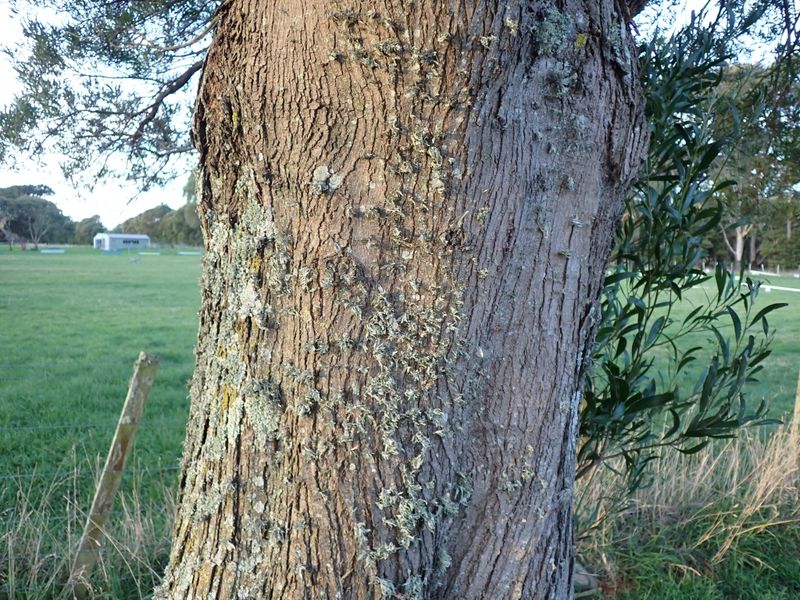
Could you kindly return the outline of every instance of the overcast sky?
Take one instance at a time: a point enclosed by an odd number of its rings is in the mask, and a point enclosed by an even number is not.
[[[123,180],[110,180],[95,186],[94,190],[76,189],[64,179],[58,166],[57,156],[49,156],[41,163],[30,161],[20,171],[13,171],[0,164],[0,187],[25,184],[46,184],[56,192],[52,199],[65,214],[75,221],[98,214],[107,227],[112,228],[124,220],[161,203],[177,208],[185,202],[182,193],[191,164],[187,164],[187,174],[162,188],[137,195],[137,190]],[[22,36],[18,19],[12,15],[9,0],[0,0],[0,38],[3,44],[11,45],[20,40]],[[6,106],[20,89],[6,57],[0,54],[0,106]],[[703,5],[703,0],[690,0],[682,3],[684,13],[678,20],[682,22],[688,19],[691,10],[696,10]],[[17,2],[21,7],[25,2]]]

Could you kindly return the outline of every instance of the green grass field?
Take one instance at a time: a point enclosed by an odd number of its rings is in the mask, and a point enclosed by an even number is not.
[[[143,503],[137,510],[146,512],[160,550],[157,560],[161,562],[168,535],[164,502],[175,486],[188,405],[187,392],[193,366],[199,295],[200,256],[179,256],[166,249],[161,256],[101,255],[91,249],[69,248],[64,255],[0,250],[0,535],[7,554],[19,524],[21,507],[38,512],[40,527],[48,525],[39,550],[44,557],[64,552],[65,542],[73,544],[89,504],[98,468],[102,466],[127,388],[133,362],[141,350],[161,356],[161,364],[122,486],[124,496]],[[769,318],[775,331],[774,352],[759,382],[750,388],[751,399],[767,398],[773,403],[772,416],[783,416],[792,409],[800,359],[800,293],[777,291],[762,292],[761,302],[788,302],[790,306]],[[122,575],[106,598],[138,597],[147,586],[139,581],[125,583]],[[44,597],[9,592],[8,555],[0,566],[0,597]],[[800,289],[800,278],[771,278],[771,284]],[[157,579],[158,565],[145,565],[151,579]],[[142,576],[132,568],[126,577],[132,580]],[[688,302],[700,301],[702,293],[697,291]],[[25,568],[25,557],[20,555],[17,568]]]
[[[69,249],[65,256],[15,252],[0,254],[0,280],[3,284],[0,306],[0,423],[4,433],[0,439],[1,473],[50,472],[63,464],[69,466],[74,446],[79,458],[95,463],[98,451],[103,457],[125,396],[132,365],[141,350],[161,356],[161,365],[145,411],[133,459],[144,467],[176,466],[188,404],[186,382],[191,377],[197,324],[199,256],[142,256],[132,263],[126,255],[101,256],[92,252]]]
[[[800,277],[763,277],[764,283],[759,293],[758,304],[763,305],[774,303],[787,303],[787,307],[768,316],[770,325],[775,331],[775,337],[771,346],[772,352],[757,383],[752,384],[749,393],[755,400],[765,399],[770,402],[773,416],[787,418],[793,410],[800,366],[800,296],[800,292],[791,292],[779,290],[770,290],[769,285],[800,290]]]
[[[153,507],[164,503],[164,491],[174,488],[188,408],[187,383],[193,370],[193,352],[197,328],[199,256],[179,256],[173,251],[160,256],[101,255],[90,249],[70,248],[62,255],[0,250],[0,395],[0,536],[19,526],[20,495],[53,525],[53,535],[45,538],[41,553],[59,552],[65,535],[76,535],[91,500],[95,477],[106,456],[136,357],[141,350],[159,355],[161,363],[129,461],[130,470],[120,489]],[[160,537],[168,537],[163,510],[153,510],[151,517]],[[5,579],[0,567],[0,583]]]
[[[788,277],[758,277],[763,282],[754,305],[753,315],[766,306],[773,304],[788,304],[783,308],[767,315],[768,326],[774,336],[770,347],[773,352],[763,364],[763,370],[756,375],[757,381],[749,382],[745,389],[745,395],[749,404],[754,407],[763,400],[768,401],[770,418],[786,420],[793,411],[800,367],[800,345],[796,341],[800,332],[800,278]],[[709,297],[716,292],[713,280],[700,287],[689,291],[672,314],[672,319],[678,323],[693,308],[699,304],[709,304]],[[704,352],[700,352],[697,360],[676,380],[683,392],[690,393],[702,369],[707,366],[702,359]],[[680,345],[685,348],[696,346],[715,349],[717,342],[710,332],[706,335],[692,333],[681,340]],[[726,314],[717,324],[722,331],[733,337],[733,324]],[[657,349],[656,369],[663,365],[669,353],[666,346]],[[758,336],[764,335],[759,324],[750,332]],[[799,292],[773,289],[777,287],[795,289]],[[740,304],[737,309],[744,320],[743,308]]]

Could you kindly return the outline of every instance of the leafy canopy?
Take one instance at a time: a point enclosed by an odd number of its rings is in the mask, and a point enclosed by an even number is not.
[[[19,47],[5,48],[23,89],[10,107],[0,112],[0,161],[52,151],[61,155],[64,172],[71,177],[82,176],[89,180],[120,172],[144,189],[168,179],[192,149],[188,135],[191,103],[189,88],[197,79],[213,28],[213,17],[219,2],[194,0],[147,0],[125,1],[87,0],[31,0],[14,2],[15,10],[23,9],[27,15],[23,23],[25,42]]]

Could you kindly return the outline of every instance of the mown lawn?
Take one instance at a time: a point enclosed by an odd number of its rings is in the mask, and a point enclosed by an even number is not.
[[[800,366],[800,346],[797,342],[800,331],[800,278],[788,277],[759,277],[762,283],[751,313],[751,319],[764,307],[774,304],[785,304],[789,305],[766,315],[772,341],[770,346],[772,353],[762,365],[763,369],[756,375],[756,381],[749,382],[744,390],[748,405],[755,407],[764,399],[769,405],[768,417],[785,420],[790,417],[793,410]],[[671,317],[678,324],[697,304],[707,304],[716,291],[713,280],[686,293],[683,300],[672,312]],[[691,394],[698,377],[708,364],[706,359],[710,352],[700,351],[695,362],[676,379],[683,394]],[[679,345],[683,348],[698,346],[709,349],[718,347],[716,338],[710,332],[706,334],[691,334],[681,339]],[[666,372],[668,346],[663,346],[657,350],[655,367],[659,373]],[[729,339],[733,340],[733,324],[727,314],[718,319],[717,326]],[[763,336],[763,327],[759,324],[749,331],[759,339]],[[740,317],[745,321],[743,305],[736,307]],[[779,290],[774,287],[794,289],[799,291]]]
[[[102,466],[125,395],[133,364],[140,350],[159,355],[161,363],[129,463],[138,476],[123,479],[123,490],[129,490],[136,482],[138,498],[159,502],[165,486],[175,482],[188,406],[187,384],[192,372],[199,292],[200,256],[178,256],[173,249],[159,256],[103,255],[89,249],[70,248],[61,256],[2,249],[0,253],[0,441],[0,527],[13,526],[17,492],[22,488],[31,500],[45,494],[49,497],[48,508],[56,521],[69,511],[87,510],[98,465]]]

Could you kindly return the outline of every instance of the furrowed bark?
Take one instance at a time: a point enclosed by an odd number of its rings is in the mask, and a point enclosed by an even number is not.
[[[568,598],[571,593],[571,505],[579,389],[594,328],[594,308],[624,191],[639,165],[647,142],[634,55],[622,6],[608,0],[552,2],[266,2],[234,0],[226,4],[205,67],[196,109],[195,142],[201,154],[200,203],[206,244],[197,358],[172,556],[158,598],[458,598]]]

